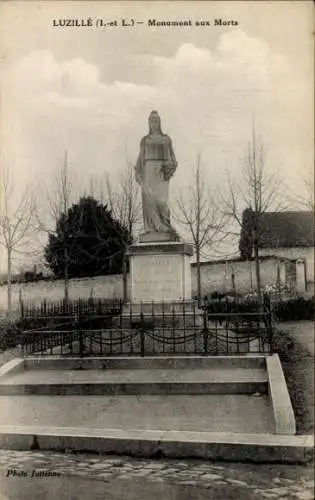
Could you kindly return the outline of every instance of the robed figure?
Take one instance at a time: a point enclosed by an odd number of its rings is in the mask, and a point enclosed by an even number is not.
[[[164,233],[164,239],[175,240],[179,239],[175,229],[171,226],[170,217],[170,211],[168,203],[169,191],[169,182],[177,167],[177,164],[172,145],[172,141],[168,135],[162,133],[160,119],[159,115],[156,111],[152,111],[149,117],[149,134],[142,138],[140,145],[140,153],[135,167],[136,179],[141,188],[142,196],[142,204],[144,228],[145,233]]]

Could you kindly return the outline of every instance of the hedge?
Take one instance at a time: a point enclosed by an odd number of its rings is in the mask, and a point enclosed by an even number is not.
[[[273,314],[275,319],[280,322],[290,321],[309,320],[315,320],[315,301],[313,296],[311,299],[306,299],[302,297],[297,297],[299,298],[290,299],[286,301],[282,301],[274,303],[273,308]]]

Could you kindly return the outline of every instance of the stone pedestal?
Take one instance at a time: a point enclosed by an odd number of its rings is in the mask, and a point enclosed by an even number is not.
[[[190,258],[193,254],[193,249],[192,245],[180,242],[150,242],[136,244],[129,247],[128,253],[130,261],[131,295],[130,302],[139,302],[164,301],[168,302],[190,300],[191,298],[191,275]]]
[[[179,241],[180,240],[176,238],[176,234],[173,235],[169,233],[158,232],[154,232],[153,231],[149,232],[143,233],[139,235],[139,243],[155,243]]]

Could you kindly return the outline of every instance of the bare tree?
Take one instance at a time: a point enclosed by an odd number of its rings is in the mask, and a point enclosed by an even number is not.
[[[306,192],[306,207],[310,210],[314,211],[315,210],[315,206],[314,193],[315,193],[314,186],[314,170],[308,172],[308,173],[303,180],[303,182]]]
[[[135,180],[133,166],[130,160],[127,157],[127,168],[121,173],[115,186],[115,187],[108,174],[105,177],[105,189],[101,191],[101,201],[103,204],[105,196],[108,205],[112,212],[114,218],[120,222],[121,226],[127,229],[130,236],[135,237],[141,218],[141,207],[139,191],[139,187]],[[125,241],[125,256],[123,262],[123,292],[124,300],[127,300],[127,258],[126,253],[129,241]]]
[[[309,170],[300,176],[300,183],[304,194],[297,194],[289,189],[290,197],[290,202],[298,206],[302,210],[315,211],[314,188],[314,170],[309,169]]]
[[[197,291],[198,301],[200,302],[202,296],[201,277],[201,258],[206,256],[207,252],[223,241],[226,237],[224,230],[226,219],[225,215],[219,210],[215,198],[207,184],[201,164],[201,158],[198,154],[196,165],[193,174],[193,178],[188,190],[184,193],[182,192],[176,197],[174,205],[174,213],[175,219],[179,225],[183,227],[188,232],[196,251],[197,285]]]
[[[227,175],[228,192],[227,196],[222,198],[223,209],[224,213],[235,221],[242,230],[243,222],[242,216],[244,209],[248,209],[251,215],[250,226],[250,237],[254,252],[257,289],[258,300],[261,301],[261,285],[260,272],[259,249],[259,243],[261,235],[259,230],[261,217],[267,211],[271,209],[275,211],[283,210],[285,207],[280,191],[282,180],[278,173],[269,173],[266,168],[265,153],[262,143],[257,140],[254,126],[253,125],[252,139],[249,144],[242,172],[242,178],[240,182]]]
[[[54,234],[56,230],[56,225],[62,216],[66,216],[71,205],[73,192],[73,185],[71,179],[70,180],[67,150],[65,152],[63,165],[55,172],[51,188],[45,191],[45,196],[46,208],[48,208],[48,213],[44,214],[45,210],[41,210],[41,215],[37,205],[36,214],[39,230],[48,234]],[[63,250],[64,254],[64,297],[65,303],[68,303],[69,297],[69,266],[71,249],[69,248],[67,235],[67,224],[66,226],[67,217],[65,217],[65,225],[64,229],[65,233]]]
[[[34,222],[34,200],[30,188],[26,187],[19,193],[14,183],[10,178],[8,170],[1,170],[1,189],[0,220],[0,244],[6,249],[7,265],[7,304],[8,316],[11,317],[12,313],[12,267],[14,255],[21,253],[25,254],[30,253],[31,236],[34,231],[33,220]]]
[[[113,184],[108,174],[106,177],[106,192],[108,199],[109,206],[112,211],[113,215],[123,226],[127,228],[130,234],[134,235],[141,218],[141,208],[139,192],[139,187],[135,180],[133,167],[129,159],[127,162],[127,167],[120,175],[118,179],[117,186],[113,189]]]

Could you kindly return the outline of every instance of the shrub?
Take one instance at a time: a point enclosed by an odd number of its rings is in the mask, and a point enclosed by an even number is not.
[[[302,297],[297,297],[299,298],[290,299],[286,301],[282,301],[274,303],[273,310],[274,317],[277,321],[282,322],[289,321],[310,320],[314,320],[315,316],[315,306],[314,297],[311,299],[306,299]]]
[[[256,297],[249,296],[240,298],[238,297],[227,296],[223,296],[218,294],[217,296],[211,295],[210,299],[207,298],[203,303],[209,314],[210,313],[251,313],[258,312],[260,308],[259,303]],[[266,299],[264,304],[267,305]]]
[[[20,330],[16,322],[11,322],[7,320],[2,320],[0,324],[0,351],[4,351],[10,348],[16,347],[20,342]]]

